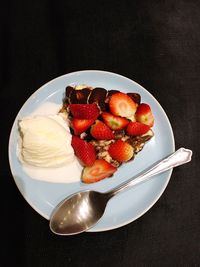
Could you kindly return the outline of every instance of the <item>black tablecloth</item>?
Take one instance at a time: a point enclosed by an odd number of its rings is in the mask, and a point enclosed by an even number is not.
[[[1,214],[1,251],[6,260],[1,266],[11,266],[10,261],[15,262],[14,266],[199,266],[199,205],[199,152],[200,144],[199,139],[200,129],[199,125],[200,79],[200,2],[196,0],[164,1],[95,1],[68,0],[64,1],[7,1],[1,8],[1,58],[0,62],[1,70],[0,76],[1,142],[1,208],[3,207]],[[78,236],[64,237],[57,236],[50,232],[47,221],[28,205],[16,187],[9,168],[7,150],[9,135],[14,118],[24,102],[35,90],[48,81],[63,74],[84,69],[95,69],[112,71],[130,78],[139,83],[155,96],[167,113],[173,128],[177,148],[184,146],[193,150],[193,159],[191,163],[175,169],[167,189],[157,203],[143,217],[128,225],[112,231],[96,233],[84,233]]]

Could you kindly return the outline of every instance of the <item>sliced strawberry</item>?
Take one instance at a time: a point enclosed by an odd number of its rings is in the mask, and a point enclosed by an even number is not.
[[[113,115],[113,114],[107,112],[103,112],[102,115],[102,117],[106,125],[113,130],[120,130],[124,128],[128,125],[129,122],[130,121],[125,118]]]
[[[148,125],[138,122],[130,122],[127,127],[126,129],[127,135],[133,136],[142,135],[146,133],[150,130],[150,127]]]
[[[100,112],[100,111],[96,103],[92,103],[94,104],[71,104],[70,103],[69,108],[73,116],[74,117],[80,119],[93,119],[95,120],[98,116]]]
[[[83,140],[76,136],[72,136],[72,141],[71,143],[74,150],[75,155],[78,157],[82,164],[82,165],[86,166],[90,166],[94,163],[96,158],[96,154],[94,146],[90,143],[89,143],[84,140]]]
[[[95,120],[94,119],[84,120],[86,119],[81,119],[73,118],[71,121],[71,127],[73,128],[74,132],[75,135],[79,135],[85,131],[93,124]]]
[[[110,99],[109,104],[110,110],[114,115],[128,118],[132,118],[134,115],[136,111],[136,104],[127,94],[120,92],[119,93],[113,94]]]
[[[136,119],[137,121],[145,124],[150,126],[151,128],[154,124],[154,117],[151,110],[150,106],[147,104],[143,103],[139,105],[135,114]]]
[[[133,157],[133,148],[130,144],[126,142],[121,140],[117,140],[116,142],[111,144],[108,150],[108,151],[110,155],[113,159],[118,161],[121,162],[125,162],[129,160]]]
[[[116,170],[118,169],[106,161],[102,159],[97,159],[92,166],[88,167],[85,167],[82,174],[82,181],[85,183],[92,183],[97,182],[103,179],[111,176]]]
[[[112,131],[106,124],[99,120],[96,120],[95,124],[91,126],[91,128],[90,132],[93,137],[98,140],[107,140],[114,139],[114,135]]]

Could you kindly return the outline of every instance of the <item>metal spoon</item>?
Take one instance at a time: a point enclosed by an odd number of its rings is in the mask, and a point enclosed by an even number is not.
[[[181,148],[175,152],[168,157],[162,160],[158,163],[136,178],[132,178],[126,182],[123,183],[110,191],[103,193],[98,192],[89,190],[78,192],[70,196],[65,199],[56,207],[51,216],[50,221],[50,228],[55,234],[64,235],[71,235],[80,233],[85,231],[91,228],[100,220],[104,213],[107,204],[110,199],[118,193],[133,186],[137,185],[144,182],[148,180],[153,176],[167,170],[191,161],[192,151],[184,148]]]

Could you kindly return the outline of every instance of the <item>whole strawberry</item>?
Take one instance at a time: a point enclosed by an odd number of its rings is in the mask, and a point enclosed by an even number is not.
[[[133,152],[134,154],[133,148],[130,144],[126,142],[121,140],[117,140],[117,141],[111,144],[108,150],[108,151],[110,155],[113,159],[118,161],[119,162],[125,162],[129,160],[133,157]]]
[[[136,121],[143,123],[149,126],[150,127],[152,127],[154,124],[154,117],[152,113],[151,109],[149,105],[145,103],[143,103],[139,105],[135,114]]]

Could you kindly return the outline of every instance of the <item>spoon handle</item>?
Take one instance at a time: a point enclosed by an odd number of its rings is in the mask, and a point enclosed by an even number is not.
[[[181,148],[169,156],[160,161],[155,165],[137,177],[135,179],[134,177],[111,190],[111,191],[106,192],[107,197],[110,198],[117,194],[118,193],[128,188],[139,184],[144,182],[144,181],[148,180],[153,176],[168,170],[175,167],[186,163],[190,161],[191,161],[192,151],[188,149],[182,148]]]

